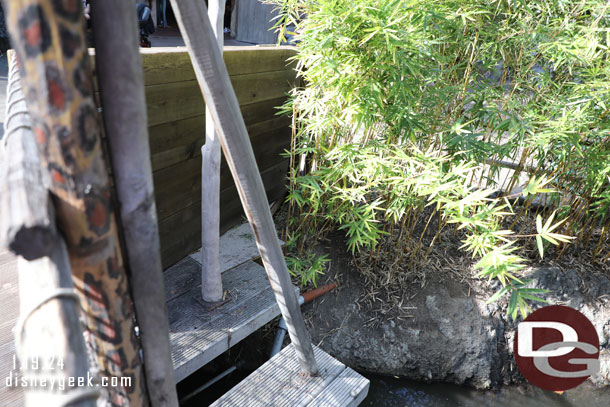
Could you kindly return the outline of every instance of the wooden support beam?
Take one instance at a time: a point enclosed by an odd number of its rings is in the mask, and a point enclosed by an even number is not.
[[[132,293],[143,350],[145,376],[151,407],[178,407],[170,348],[168,316],[164,286],[152,175],[143,78],[138,36],[136,9],[131,2],[120,0],[93,0],[92,5],[92,17],[96,51],[96,69],[102,107],[102,112],[109,148],[116,188]]]
[[[67,386],[68,380],[81,378],[86,384],[89,371],[89,361],[80,320],[80,305],[71,278],[71,272],[65,245],[55,228],[51,198],[40,165],[39,155],[20,83],[17,66],[14,64],[10,67],[7,104],[7,133],[2,141],[5,145],[1,165],[4,170],[0,172],[2,211],[3,226],[0,234],[11,251],[18,255],[20,317],[16,329],[16,349],[19,360],[13,367],[10,378],[11,384],[18,385],[16,373],[58,384],[53,389],[49,386],[29,386],[25,388],[25,406],[65,406],[72,400],[75,407],[95,407],[99,392],[94,388],[83,387],[77,388]],[[26,248],[27,239],[32,245]],[[37,362],[37,367],[27,362]]]
[[[170,0],[187,46],[200,87],[214,122],[224,154],[233,176],[247,217],[252,226],[260,253],[279,306],[288,327],[289,333],[302,369],[308,374],[317,375],[318,371],[309,335],[307,331],[300,311],[277,235],[266,198],[264,188],[237,99],[231,85],[230,79],[220,51],[214,41],[213,32],[208,18],[204,13],[205,8],[199,0]]]
[[[223,290],[219,260],[220,220],[220,174],[221,152],[220,144],[216,134],[213,121],[209,110],[206,106],[206,137],[205,144],[201,147],[202,161],[201,181],[202,185],[202,195],[201,208],[202,212],[201,223],[201,231],[202,249],[201,253],[202,275],[202,284],[201,288],[203,301],[212,303],[219,302],[223,299]],[[222,53],[224,42],[223,26],[224,8],[225,0],[209,0],[208,16],[215,36],[217,46]]]
[[[100,375],[109,380],[113,377],[130,379],[101,389],[108,404],[138,407],[148,405],[148,396],[143,376],[139,340],[135,334],[133,308],[127,275],[123,263],[123,255],[119,241],[111,184],[101,146],[101,129],[93,95],[92,72],[86,46],[82,1],[18,0],[3,0],[7,23],[13,46],[18,56],[23,87],[43,168],[50,174],[50,184],[57,221],[68,250],[74,284],[80,299],[90,351]]]

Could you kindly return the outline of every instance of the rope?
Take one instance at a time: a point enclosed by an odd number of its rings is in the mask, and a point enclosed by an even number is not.
[[[19,348],[22,344],[22,336],[26,321],[32,316],[32,314],[48,302],[54,299],[62,297],[72,299],[76,301],[80,308],[80,301],[78,296],[74,290],[69,288],[57,288],[52,291],[46,296],[41,299],[31,308],[21,316],[19,318],[15,329],[16,343]]]
[[[74,300],[80,308],[80,299],[74,290],[70,288],[56,288],[42,298],[32,307],[26,312],[21,315],[18,320],[15,328],[16,346],[17,348],[21,348],[23,344],[23,335],[26,323],[29,318],[44,305],[53,300],[61,298],[66,298]],[[66,395],[64,399],[56,405],[59,407],[67,407],[71,404],[89,399],[97,400],[100,394],[99,390],[93,389],[87,390],[78,390]]]

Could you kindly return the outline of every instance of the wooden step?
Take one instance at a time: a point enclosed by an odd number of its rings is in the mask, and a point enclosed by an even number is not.
[[[304,376],[300,370],[295,351],[293,346],[289,345],[267,362],[211,405],[211,407],[240,407],[244,406],[253,407],[283,406],[288,407],[346,407],[358,406],[367,395],[369,387],[369,380],[316,347],[314,351],[320,370],[320,375],[316,377]]]
[[[231,229],[221,236],[220,240],[219,255],[219,260],[221,272],[229,270],[247,261],[259,258],[260,254],[257,247],[252,229],[249,223],[247,222]],[[197,252],[190,254],[191,258],[201,264],[201,248]],[[280,243],[283,247],[284,242],[280,241]]]
[[[188,256],[164,272],[170,328],[170,338],[175,377],[177,382],[182,380],[279,315],[280,311],[263,267],[250,260],[222,274],[223,286],[228,300],[225,304],[211,310],[206,308],[201,300],[201,265]]]

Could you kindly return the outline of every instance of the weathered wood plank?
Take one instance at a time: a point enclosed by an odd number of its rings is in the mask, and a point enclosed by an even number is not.
[[[336,379],[332,381],[330,385],[323,390],[307,407],[356,407],[366,398],[370,384],[369,380],[353,370],[347,367]]]
[[[177,262],[185,256],[201,247],[200,232],[200,200],[164,219],[159,220],[163,266],[167,267]],[[236,224],[243,222],[244,216],[242,207],[235,186],[232,185],[221,191],[220,200],[220,232],[222,233]],[[285,192],[285,183],[277,180],[283,180],[286,175],[288,163],[284,161],[283,165],[275,166],[261,173],[266,189],[268,201],[272,202],[280,198]]]
[[[6,387],[6,378],[8,378],[13,367],[13,358],[16,354],[14,343],[14,336],[12,331],[15,326],[19,313],[19,291],[18,282],[17,259],[13,254],[0,248],[0,316],[2,316],[0,326],[0,378],[3,378],[0,384],[0,399],[5,406],[10,407],[23,407],[24,403],[23,387]],[[0,167],[5,158],[0,154]]]
[[[14,255],[7,250],[3,249],[5,248],[0,247],[0,265],[10,262],[14,260]],[[0,281],[2,281],[1,278],[0,276]],[[2,274],[1,272],[0,275]]]
[[[240,108],[246,127],[256,123],[267,120],[273,117],[277,117],[278,109],[279,106],[283,105],[286,100],[286,95],[282,95],[281,97],[253,104],[242,106]]]
[[[175,122],[167,123],[150,128],[151,149],[152,171],[157,171],[201,155],[200,149],[204,141],[202,129],[205,125],[205,119],[203,115]],[[270,116],[258,118],[262,121],[246,125],[254,148],[257,161],[263,167],[268,166],[268,160],[275,162],[286,159],[280,155],[290,144],[290,118],[285,116]],[[228,170],[225,163],[224,168]]]
[[[200,149],[204,142],[205,115],[195,117],[154,126],[149,128],[152,169],[156,171],[201,155]]]
[[[257,73],[239,75],[230,77],[231,83],[236,94],[239,106],[244,106],[250,104],[273,99],[285,96],[294,87],[295,81],[295,72],[291,70],[276,71]]]
[[[296,352],[292,343],[212,404],[211,407],[236,407],[240,406],[257,407],[265,407],[269,406],[280,407],[306,406],[327,387],[345,370],[346,366],[321,350],[314,346],[314,353],[319,366],[319,376],[313,376],[303,375],[300,371],[296,356]]]
[[[192,81],[165,83],[147,86],[146,92],[148,127],[193,117],[203,114],[205,107],[197,82]],[[268,72],[245,74],[231,77],[231,82],[240,106],[245,106],[251,104],[284,97],[295,84],[295,71],[282,70]]]
[[[157,202],[157,213],[160,221],[188,206],[200,201],[201,186],[200,181],[200,171],[201,161],[200,157],[196,157],[186,161],[184,161],[170,167],[157,171],[153,174],[155,189],[155,198]]]
[[[287,46],[268,48],[246,47],[225,46],[223,55],[230,76],[262,72],[278,71],[292,69],[297,65],[289,60],[296,54],[296,48]],[[161,48],[141,49],[145,86],[174,82],[189,81],[197,79],[185,48],[179,47],[177,48]]]
[[[247,262],[222,275],[223,286],[232,300],[213,310],[205,310],[200,303],[199,264],[188,257],[165,272],[166,287],[172,298],[168,303],[173,358],[176,380],[180,381],[277,316],[279,311],[270,286],[262,267],[252,262]]]
[[[201,201],[200,165],[201,157],[195,157],[153,173],[158,219],[162,220],[188,206]],[[287,160],[278,158],[279,152],[289,147],[289,141],[281,134],[268,137],[263,137],[264,145],[273,146],[268,149],[262,148],[257,151],[262,173],[276,167],[287,168]],[[231,174],[224,160],[221,166],[220,183],[221,191],[233,185]],[[274,180],[278,183],[285,184],[285,177],[281,177]]]
[[[155,126],[161,124],[189,118],[204,114],[205,110],[205,106],[203,99],[195,81],[187,81],[185,82],[174,82],[148,86],[145,88],[146,96],[148,123],[149,127]]]
[[[179,297],[198,284],[198,280],[200,268],[198,264],[194,263],[191,258],[187,256],[166,270],[164,274],[164,281],[166,298],[167,302],[171,302],[174,299]]]
[[[244,223],[227,231],[220,238],[219,256],[220,272],[225,272],[233,268],[250,260],[256,259],[260,257],[253,232],[249,223]],[[200,249],[196,252],[189,255],[192,259],[200,263],[201,261]],[[284,242],[279,242],[283,246]]]

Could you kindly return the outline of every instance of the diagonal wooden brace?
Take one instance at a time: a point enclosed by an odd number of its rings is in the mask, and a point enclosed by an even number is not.
[[[287,266],[280,246],[267,201],[264,188],[237,99],[233,90],[230,79],[206,12],[205,4],[198,0],[171,0],[172,6],[189,52],[198,81],[206,103],[213,120],[225,157],[235,181],[244,210],[254,232],[257,245],[282,315],[287,323],[289,333],[302,369],[308,374],[317,375],[318,371],[309,335],[306,329],[291,282]]]

